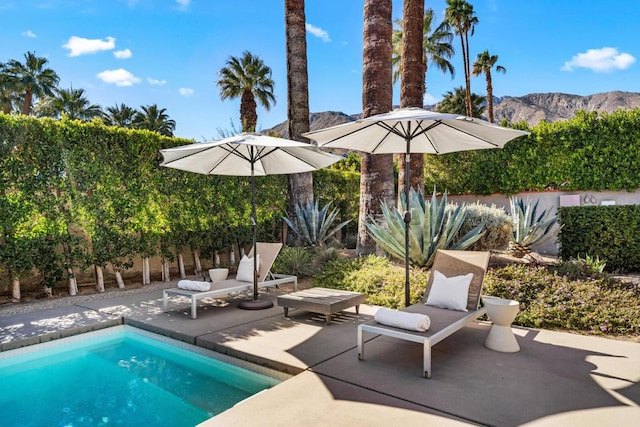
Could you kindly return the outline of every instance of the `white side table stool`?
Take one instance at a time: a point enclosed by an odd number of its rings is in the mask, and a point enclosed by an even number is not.
[[[519,312],[519,302],[514,300],[483,296],[483,301],[489,317],[493,323],[489,334],[485,342],[485,346],[493,350],[501,352],[518,352],[520,348],[511,329],[511,324]]]
[[[209,275],[211,279],[212,282],[214,282],[226,280],[229,270],[228,268],[215,268],[213,269],[209,269]]]

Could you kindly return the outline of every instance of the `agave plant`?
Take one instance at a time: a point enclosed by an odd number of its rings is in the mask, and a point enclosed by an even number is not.
[[[465,249],[482,237],[484,224],[479,224],[460,238],[456,238],[466,216],[466,205],[447,205],[447,194],[443,194],[440,203],[437,199],[435,189],[430,202],[427,202],[421,192],[411,189],[409,194],[411,210],[411,221],[409,225],[409,257],[411,262],[422,267],[430,267],[433,263],[436,251],[440,249],[448,249],[461,250]],[[368,230],[378,244],[392,256],[401,259],[405,259],[405,226],[403,213],[406,209],[406,198],[403,193],[401,197],[402,211],[383,202],[382,207],[383,221],[379,224],[373,221],[366,224]]]
[[[314,203],[309,203],[305,205],[299,204],[295,206],[295,218],[289,218],[288,215],[283,216],[283,219],[294,233],[303,241],[305,245],[313,246],[324,245],[327,240],[352,220],[345,221],[332,228],[338,214],[337,208],[329,212],[330,202],[320,209],[317,199]]]
[[[542,244],[556,235],[559,229],[552,231],[552,228],[556,222],[557,217],[546,210],[538,211],[539,199],[533,205],[530,199],[523,200],[516,197],[510,197],[511,215],[513,223],[513,231],[511,241],[508,248],[508,252],[516,257],[521,258],[531,253],[531,247]]]

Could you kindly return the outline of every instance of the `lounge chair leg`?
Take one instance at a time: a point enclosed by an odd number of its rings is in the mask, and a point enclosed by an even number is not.
[[[284,317],[287,318],[288,318],[288,307],[284,307]]]
[[[357,335],[358,355],[358,359],[360,360],[364,360],[364,332],[362,328],[358,327],[357,331]]]
[[[431,378],[431,346],[429,342],[425,340],[424,344],[423,357],[423,373],[424,377],[428,379]]]
[[[359,314],[359,305],[357,305],[355,306],[356,314]]]
[[[191,301],[191,317],[192,319],[196,319],[197,317],[197,302],[196,298],[192,298]]]

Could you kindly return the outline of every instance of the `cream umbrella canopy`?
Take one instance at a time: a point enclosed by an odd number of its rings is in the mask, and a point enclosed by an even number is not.
[[[257,133],[243,133],[235,136],[211,142],[198,143],[160,150],[164,159],[161,166],[202,174],[211,175],[251,176],[252,210],[251,218],[253,235],[252,240],[255,256],[257,243],[255,189],[255,177],[276,174],[287,174],[309,172],[326,167],[342,159],[342,157],[319,151],[315,145],[291,140],[273,137]],[[262,301],[258,300],[257,271],[257,261],[254,255],[253,282],[253,300],[240,302],[239,307],[245,309],[261,309],[273,306],[272,301]]]
[[[409,225],[411,218],[409,203],[409,182],[410,153],[442,154],[463,151],[502,148],[508,142],[518,137],[529,134],[528,132],[502,127],[480,119],[453,114],[432,112],[419,107],[402,108],[324,129],[305,133],[302,135],[317,142],[319,147],[350,149],[375,154],[406,154],[406,168],[404,190],[407,203],[407,210],[404,214],[405,230],[405,305],[410,305],[409,270]]]

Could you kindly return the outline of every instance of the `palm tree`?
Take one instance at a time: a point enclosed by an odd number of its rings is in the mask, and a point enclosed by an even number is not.
[[[231,56],[224,67],[219,72],[220,79],[216,82],[220,89],[221,100],[232,99],[240,97],[241,101],[240,108],[240,115],[243,132],[255,131],[257,122],[256,99],[268,111],[273,103],[275,105],[274,87],[275,83],[271,77],[271,68],[265,65],[263,61],[246,50],[240,58]]]
[[[36,106],[35,111],[36,115],[58,118],[65,114],[69,119],[87,121],[103,116],[103,112],[100,106],[95,104],[91,104],[85,96],[85,89],[75,89],[72,87],[69,89],[59,89],[54,97],[43,98]]]
[[[487,92],[487,104],[488,120],[492,123],[494,122],[493,107],[493,92],[491,70],[494,66],[497,72],[506,73],[506,68],[500,65],[496,65],[498,59],[498,55],[490,55],[488,49],[477,55],[476,61],[473,64],[472,75],[477,76],[484,73],[486,78]]]
[[[443,113],[450,113],[464,115],[480,118],[482,115],[484,109],[483,105],[485,101],[485,97],[475,94],[471,94],[472,106],[472,113],[470,116],[467,112],[466,97],[466,92],[464,87],[460,86],[453,91],[449,91],[445,94],[443,99],[436,107],[436,111]]]
[[[138,111],[128,106],[123,103],[111,107],[107,107],[103,120],[107,126],[119,126],[125,128],[129,128],[133,127],[133,122],[136,115]]]
[[[50,68],[44,68],[48,61],[45,57],[37,57],[34,52],[27,52],[25,55],[25,62],[22,63],[16,60],[10,60],[5,67],[16,90],[24,93],[24,100],[21,113],[28,116],[31,112],[34,98],[42,98],[46,96],[53,97],[59,80],[57,73]]]
[[[133,127],[140,129],[144,129],[157,132],[166,136],[173,136],[173,132],[175,129],[176,124],[174,120],[170,119],[166,112],[166,108],[159,109],[156,103],[152,105],[141,106],[141,110],[135,114],[133,122]]]
[[[309,107],[308,84],[305,5],[304,0],[285,0],[285,19],[286,41],[288,115],[288,128],[289,138],[297,141],[308,142],[301,134],[310,130],[309,117]],[[296,206],[305,206],[311,204],[314,198],[312,173],[292,174],[288,175],[288,209],[290,216],[294,216]]]
[[[392,48],[391,42],[392,36],[392,0],[364,0],[363,61],[363,117],[368,117],[373,115],[390,111],[392,107],[392,70],[391,66]],[[372,218],[378,220],[382,218],[381,202],[393,203],[394,197],[393,162],[393,154],[365,154],[361,156],[360,203],[357,246],[356,251],[358,255],[374,253],[376,249],[376,241],[367,233],[366,222]]]
[[[466,115],[472,116],[472,102],[471,97],[470,74],[469,31],[473,35],[476,24],[479,22],[477,17],[474,14],[473,6],[465,0],[447,0],[447,7],[445,11],[445,22],[451,27],[453,27],[454,31],[460,38],[462,52],[465,77],[465,84],[466,90],[465,94],[466,104]]]
[[[14,81],[8,71],[8,67],[5,63],[0,63],[0,111],[5,114],[9,114],[13,109],[14,104],[15,100],[15,86]]]

